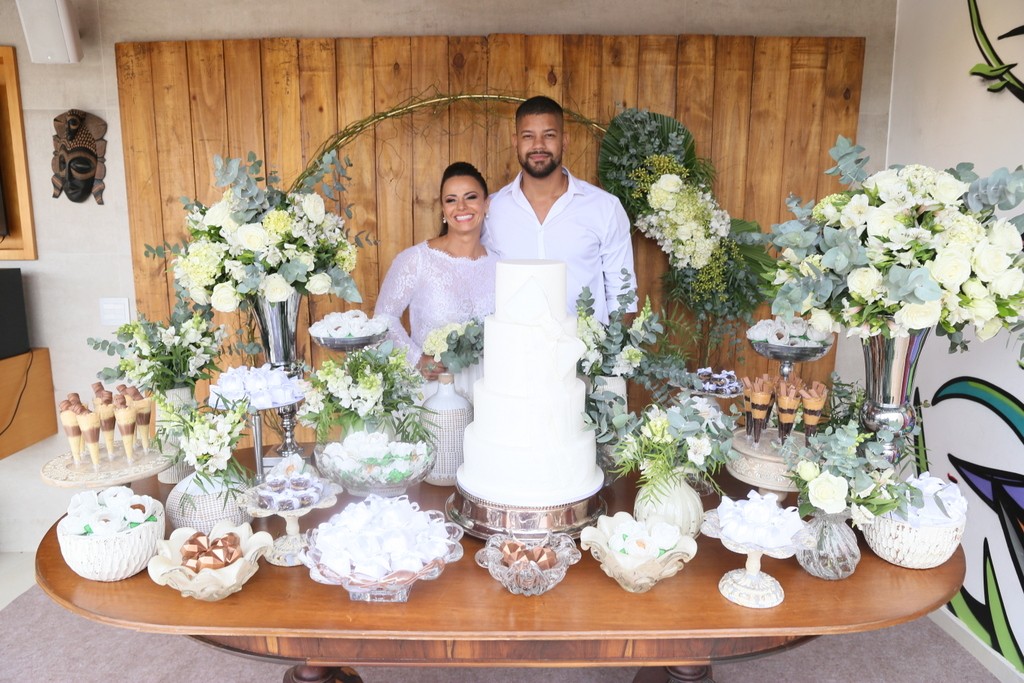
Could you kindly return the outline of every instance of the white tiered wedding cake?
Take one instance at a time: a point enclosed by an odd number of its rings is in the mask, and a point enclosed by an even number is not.
[[[564,262],[547,260],[499,261],[496,278],[496,312],[485,319],[484,376],[474,384],[474,421],[465,430],[464,463],[457,472],[457,484],[466,494],[492,502],[523,507],[561,505],[576,502],[595,494],[603,484],[604,475],[596,462],[595,432],[584,427],[585,385],[576,375],[576,363],[586,349],[576,334],[576,318],[566,314],[566,271]]]

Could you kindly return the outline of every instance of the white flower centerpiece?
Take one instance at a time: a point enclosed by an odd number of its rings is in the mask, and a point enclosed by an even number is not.
[[[1001,169],[988,178],[978,178],[968,163],[943,171],[920,165],[896,166],[869,176],[861,169],[867,159],[858,156],[864,149],[841,137],[831,154],[839,163],[827,173],[840,176],[851,189],[825,197],[810,210],[794,198],[788,203],[797,218],[772,227],[772,243],[781,253],[773,279],[775,294],[772,311],[781,315],[809,315],[816,330],[828,329],[830,321],[846,326],[851,337],[906,337],[911,331],[935,328],[951,340],[951,350],[965,347],[962,329],[972,323],[979,341],[1015,326],[1024,311],[1024,259],[1020,233],[1021,217],[1010,220],[996,216],[995,209],[1010,210],[1024,198],[1024,169],[1011,173]]]
[[[918,476],[910,476],[905,483],[915,497],[920,500],[920,506],[893,510],[876,518],[873,524],[864,530],[865,539],[872,550],[882,559],[902,567],[920,569],[931,568],[946,562],[958,547],[966,525],[967,515],[967,500],[956,485],[924,472]]]
[[[682,534],[677,526],[658,521],[639,522],[626,512],[618,512],[612,517],[601,515],[594,526],[585,527],[581,532],[580,540],[583,551],[589,549],[593,557],[600,562],[602,570],[628,592],[641,593],[650,590],[658,581],[676,575],[696,554],[697,546],[692,536]]]
[[[427,441],[428,437],[420,418],[421,409],[415,406],[423,383],[423,377],[407,363],[404,352],[387,340],[378,347],[369,347],[348,353],[341,364],[328,359],[309,377],[303,403],[298,412],[298,419],[302,424],[317,429],[317,439],[323,443],[330,440],[332,428],[340,427],[346,432],[382,428],[408,442]]]
[[[894,437],[892,430],[882,430],[876,434],[862,431],[855,421],[842,425],[829,426],[825,431],[808,436],[806,446],[800,446],[791,438],[782,445],[782,455],[798,493],[798,504],[801,515],[812,515],[811,528],[816,537],[816,547],[802,549],[796,553],[801,566],[813,575],[832,580],[845,578],[854,572],[861,556],[855,535],[846,522],[851,517],[855,527],[866,528],[871,526],[878,517],[897,510],[906,512],[921,501],[921,494],[897,479],[895,465],[887,459],[885,447]]]
[[[98,491],[86,491],[73,495],[66,514],[57,525],[57,536],[62,555],[70,568],[83,578],[100,581],[117,581],[133,576],[142,570],[156,551],[156,544],[163,536],[165,526],[163,504],[149,496],[135,494],[129,487],[117,486]]]
[[[186,202],[186,225],[190,240],[183,248],[173,248],[175,278],[194,302],[211,305],[217,311],[230,312],[249,306],[251,297],[260,296],[271,302],[284,302],[295,293],[317,295],[330,293],[351,302],[362,301],[351,275],[357,263],[356,245],[349,241],[343,218],[326,210],[324,199],[313,190],[330,171],[344,178],[344,168],[325,156],[321,163],[321,172],[307,177],[301,186],[287,193],[275,188],[276,178],[272,173],[261,187],[262,162],[251,152],[246,160],[214,157],[216,184],[227,189],[221,199],[208,207],[197,201]],[[329,185],[324,184],[325,193],[334,194]]]

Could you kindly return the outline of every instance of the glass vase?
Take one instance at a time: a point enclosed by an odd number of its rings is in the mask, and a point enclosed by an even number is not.
[[[800,548],[796,554],[800,566],[813,576],[828,580],[840,580],[852,575],[861,557],[855,531],[846,523],[849,518],[849,511],[833,514],[823,513],[813,516],[809,523],[809,530],[817,542],[813,548]]]

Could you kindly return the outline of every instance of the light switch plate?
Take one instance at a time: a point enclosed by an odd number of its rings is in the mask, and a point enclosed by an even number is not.
[[[107,326],[119,326],[130,322],[130,310],[129,299],[125,298],[100,298],[100,324]]]

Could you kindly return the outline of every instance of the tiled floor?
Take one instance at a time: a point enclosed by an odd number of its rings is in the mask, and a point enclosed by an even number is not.
[[[4,578],[0,583],[0,609],[2,609],[34,584],[34,553],[0,553],[0,575]]]

